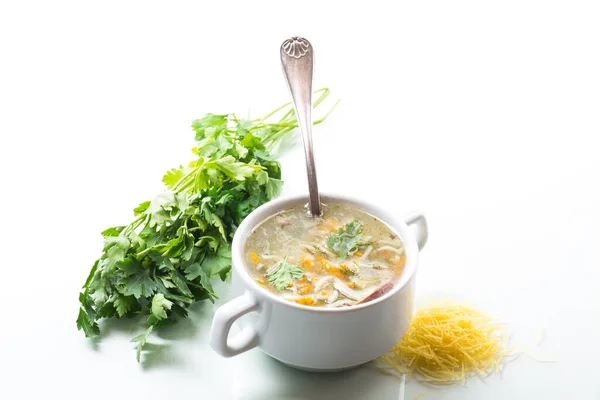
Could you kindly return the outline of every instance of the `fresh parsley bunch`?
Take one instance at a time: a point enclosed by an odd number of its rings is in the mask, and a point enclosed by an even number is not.
[[[112,227],[102,232],[104,243],[102,254],[94,264],[79,296],[81,304],[76,326],[88,337],[96,337],[101,333],[97,321],[104,318],[119,318],[142,315],[147,317],[147,330],[132,340],[137,343],[137,358],[139,363],[141,351],[153,329],[187,316],[186,308],[194,302],[208,299],[213,302],[216,297],[210,281],[218,277],[225,281],[231,270],[230,244],[236,229],[244,218],[257,207],[279,195],[282,186],[280,164],[272,157],[273,150],[297,124],[293,110],[289,103],[278,108],[261,119],[251,120],[238,119],[234,114],[217,115],[209,114],[191,124],[195,134],[196,146],[192,149],[197,158],[188,165],[168,171],[163,178],[167,190],[152,200],[141,203],[134,211],[135,219],[129,225]],[[329,94],[329,89],[320,89],[314,105],[318,106]],[[284,114],[277,122],[271,122],[275,115]],[[329,114],[333,109],[314,123],[321,123]]]

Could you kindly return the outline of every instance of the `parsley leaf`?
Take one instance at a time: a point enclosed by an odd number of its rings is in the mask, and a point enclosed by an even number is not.
[[[210,167],[214,167],[219,169],[225,173],[229,177],[237,181],[243,181],[247,178],[251,176],[262,169],[260,166],[246,164],[246,163],[236,161],[236,159],[231,154],[220,159],[217,159],[207,164]]]
[[[227,128],[228,119],[229,115],[216,115],[210,113],[200,119],[196,120],[192,122],[192,127],[196,133],[196,140],[199,141],[207,137],[213,137],[215,134],[215,132],[219,132]]]
[[[359,248],[365,245],[360,242],[362,235],[362,225],[359,221],[355,219],[344,226],[338,229],[337,233],[331,234],[327,240],[327,246],[341,258],[344,259],[355,253]]]
[[[279,196],[280,193],[283,185],[283,181],[273,178],[268,178],[268,180],[266,184],[266,193],[268,197],[273,198]]]
[[[124,274],[120,281],[119,291],[126,296],[132,295],[138,300],[141,296],[146,297],[151,296],[157,288],[156,282],[151,278],[149,270],[143,268],[143,267],[136,258],[130,257],[128,259],[121,263],[119,267]]]
[[[135,216],[138,216],[146,211],[150,204],[150,201],[146,201],[144,202],[143,202],[137,207],[133,210]],[[119,232],[120,232],[123,230],[121,229]]]
[[[79,313],[77,320],[77,325],[78,329],[82,329],[87,337],[95,337],[100,334],[99,327],[95,321],[96,317],[96,311],[94,310],[93,299],[88,295],[81,293],[79,298],[81,305]]]
[[[147,339],[150,334],[153,330],[153,326],[151,325],[144,333],[137,336],[132,339],[131,342],[137,342],[138,344],[136,347],[137,351],[136,352],[136,358],[139,364],[140,360],[141,352],[147,341]]]
[[[209,253],[203,262],[203,268],[207,273],[210,278],[217,276],[222,276],[227,274],[231,268],[231,251],[229,247],[225,246],[221,246],[216,253]]]
[[[121,236],[105,236],[105,244],[104,249],[107,259],[109,263],[115,263],[124,260],[126,254],[129,248],[130,244],[129,240],[125,237]]]
[[[170,188],[174,186],[177,182],[179,182],[184,175],[185,174],[183,166],[182,166],[178,169],[174,168],[166,172],[164,176],[163,177],[162,181],[166,186]],[[136,213],[138,209],[134,209],[134,214],[138,215]],[[146,206],[146,210],[147,208],[149,206]],[[145,211],[144,209],[142,212]],[[145,202],[148,203],[150,202]]]
[[[167,314],[166,311],[171,309],[173,303],[165,298],[165,297],[162,293],[158,293],[153,297],[151,307],[151,314],[155,316],[157,319],[162,320],[167,318]]]
[[[117,313],[119,317],[125,316],[128,312],[133,310],[137,304],[137,301],[134,296],[124,296],[117,293],[112,301],[112,302]]]
[[[287,263],[287,260],[284,260],[268,271],[268,275],[269,283],[274,286],[278,290],[283,290],[288,287],[290,283],[293,283],[294,279],[299,279],[304,275],[304,271],[297,266],[292,264]]]

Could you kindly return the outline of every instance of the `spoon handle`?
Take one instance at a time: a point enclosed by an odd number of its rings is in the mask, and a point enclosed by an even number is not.
[[[313,68],[313,49],[309,41],[301,37],[292,37],[284,42],[280,49],[281,60],[284,73],[292,97],[299,126],[303,139],[309,188],[309,206],[312,216],[321,216],[321,208],[313,150],[312,137],[312,90]]]

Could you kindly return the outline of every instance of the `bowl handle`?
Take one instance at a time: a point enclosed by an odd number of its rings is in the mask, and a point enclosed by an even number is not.
[[[242,316],[250,312],[259,310],[259,305],[257,301],[251,293],[247,291],[242,295],[226,303],[218,308],[213,318],[210,335],[210,345],[213,350],[225,357],[232,357],[249,350],[257,346],[259,341],[259,335],[255,328],[251,326],[247,326],[239,333],[228,340],[229,333],[232,326],[235,321]]]
[[[415,237],[418,245],[419,251],[422,250],[426,243],[428,238],[428,227],[427,222],[425,217],[422,213],[418,212],[414,212],[405,219],[405,223],[409,226],[415,225],[416,229]]]

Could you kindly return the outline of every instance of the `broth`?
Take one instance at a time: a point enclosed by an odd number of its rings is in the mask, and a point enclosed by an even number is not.
[[[265,220],[253,230],[246,240],[244,251],[245,266],[252,278],[261,286],[286,300],[309,306],[326,307],[342,307],[370,301],[388,291],[402,272],[406,259],[402,242],[382,221],[353,206],[341,203],[323,205],[323,217],[312,218],[301,205],[281,212]]]

